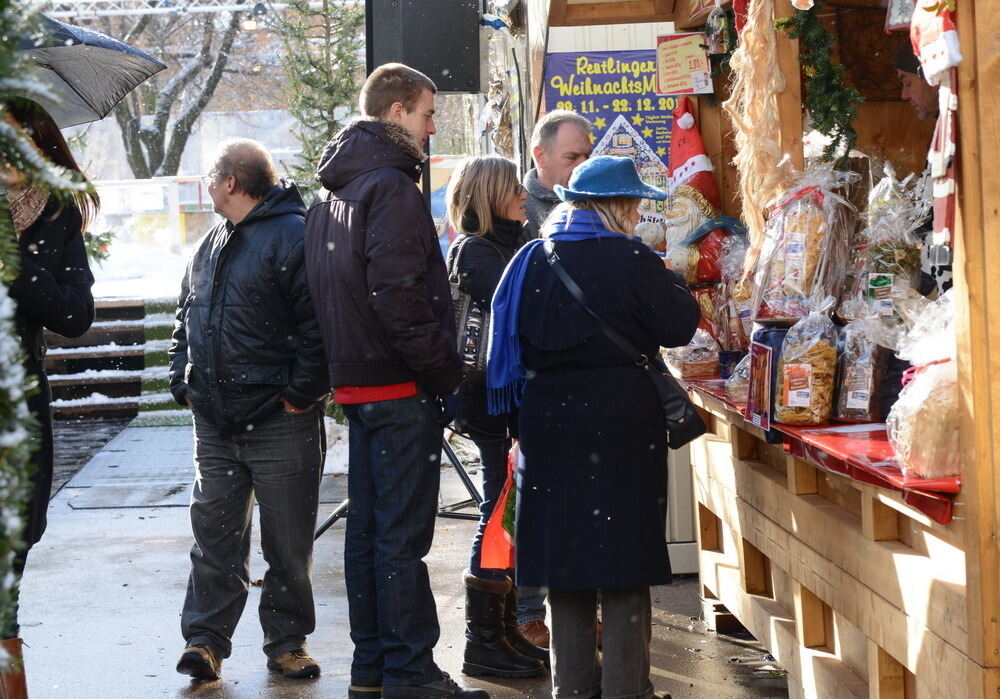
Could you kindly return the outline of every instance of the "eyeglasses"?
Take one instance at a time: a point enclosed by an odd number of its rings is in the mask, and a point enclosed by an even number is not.
[[[213,171],[208,174],[201,177],[202,183],[207,187],[209,187],[230,176],[230,175],[218,172],[219,171]]]
[[[515,196],[519,196],[528,192],[523,185],[519,183],[515,186],[514,192]]]

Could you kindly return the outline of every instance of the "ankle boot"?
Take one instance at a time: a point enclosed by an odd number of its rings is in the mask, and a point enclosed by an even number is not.
[[[467,638],[464,656],[463,673],[473,676],[492,676],[514,678],[536,677],[544,673],[544,666],[540,660],[523,656],[506,641],[504,626],[504,600],[511,587],[510,579],[492,580],[465,574]]]
[[[504,627],[505,637],[509,644],[522,655],[542,661],[546,667],[550,667],[550,658],[548,649],[542,648],[531,643],[520,632],[517,621],[517,587],[512,585],[505,598],[504,609]]]
[[[22,650],[22,638],[11,638],[2,640],[2,645],[8,656],[8,666],[0,672],[0,699],[27,699],[26,677],[24,673]]]

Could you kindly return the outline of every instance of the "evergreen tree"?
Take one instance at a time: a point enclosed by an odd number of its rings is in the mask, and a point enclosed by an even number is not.
[[[18,48],[22,40],[39,38],[26,0],[0,0],[0,34],[4,39],[0,44],[0,628],[5,628],[11,616],[14,588],[20,583],[12,573],[13,556],[22,539],[24,507],[29,495],[29,474],[33,423],[24,400],[32,387],[32,381],[23,370],[20,344],[15,335],[13,300],[8,296],[7,287],[16,277],[19,265],[19,251],[8,204],[8,187],[21,183],[44,187],[58,197],[85,190],[88,186],[43,158],[30,139],[7,115],[5,104],[21,99],[38,101],[47,91],[44,86],[32,80],[21,60]]]
[[[323,0],[317,7],[307,0],[288,0],[286,9],[276,15],[275,28],[281,39],[283,47],[282,61],[287,81],[288,110],[298,123],[293,130],[301,145],[301,154],[298,161],[285,164],[290,174],[308,190],[314,182],[316,164],[325,146],[356,110],[357,93],[363,76],[364,62],[364,9],[360,4]]]

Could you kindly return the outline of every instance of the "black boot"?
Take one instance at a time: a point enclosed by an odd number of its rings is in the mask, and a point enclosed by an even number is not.
[[[505,638],[514,649],[523,655],[542,661],[546,667],[550,667],[550,658],[548,649],[542,648],[531,643],[521,634],[518,627],[516,610],[517,606],[517,587],[512,585],[510,590],[506,595],[504,607],[504,624]]]
[[[467,638],[464,656],[463,673],[473,676],[492,676],[514,678],[536,677],[544,673],[544,666],[540,660],[523,656],[506,641],[504,630],[504,598],[511,588],[510,579],[492,580],[465,574]]]

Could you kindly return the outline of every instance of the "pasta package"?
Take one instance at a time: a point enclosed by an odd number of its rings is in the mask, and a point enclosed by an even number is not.
[[[743,236],[731,235],[724,240],[720,267],[723,281],[722,295],[725,307],[724,309],[726,349],[746,351],[749,347],[753,324],[751,303],[752,293],[752,285],[749,279],[743,275],[743,271],[749,242]]]
[[[748,353],[737,365],[730,376],[725,383],[725,389],[728,396],[734,403],[746,404],[748,396],[750,379],[751,357]]]
[[[792,326],[785,337],[778,365],[774,416],[776,422],[788,425],[821,425],[829,420],[833,407],[834,381],[837,358],[837,329],[826,313],[832,303],[831,299],[820,307]]]
[[[836,408],[833,415],[836,420],[846,422],[880,422],[883,418],[880,406],[882,401],[880,389],[890,351],[876,343],[871,329],[873,321],[854,321],[845,326],[842,331],[843,348],[838,363],[838,384]]]
[[[831,191],[847,174],[817,168],[806,173],[797,188],[787,193],[774,208],[765,228],[765,241],[755,277],[753,308],[753,319],[760,323],[783,324],[793,323],[807,316],[815,307],[817,300],[830,296],[838,297],[844,280],[852,231],[856,215],[854,208],[844,199]]]
[[[937,299],[917,321],[900,343],[899,356],[913,364],[895,403],[890,410],[886,420],[888,436],[905,475],[921,478],[940,478],[958,476],[960,471],[959,430],[959,399],[956,362],[957,349],[953,297],[950,291]]]

